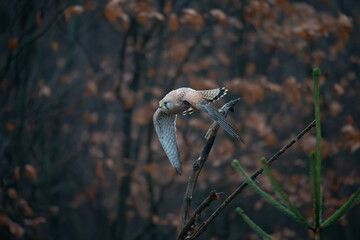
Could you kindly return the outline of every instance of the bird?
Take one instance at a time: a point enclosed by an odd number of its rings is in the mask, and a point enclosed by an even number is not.
[[[179,151],[176,134],[176,119],[178,114],[190,114],[200,111],[206,113],[215,121],[238,142],[240,141],[244,143],[243,137],[242,139],[236,130],[231,126],[223,115],[223,114],[209,104],[227,95],[228,90],[224,87],[207,90],[195,90],[191,88],[183,87],[170,91],[164,98],[159,101],[158,107],[153,116],[153,123],[159,140],[168,158],[178,174],[181,175],[182,171],[182,164]]]

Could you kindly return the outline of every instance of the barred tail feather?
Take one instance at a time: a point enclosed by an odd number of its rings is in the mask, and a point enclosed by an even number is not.
[[[199,91],[203,97],[207,102],[213,102],[221,98],[226,95],[228,91],[229,90],[224,87],[222,87],[220,88],[208,90],[203,90]]]
[[[234,138],[238,141],[241,141],[242,143],[246,143],[245,142],[243,138],[239,136],[238,132],[232,127],[226,119],[219,111],[208,104],[205,103],[201,104],[201,103],[196,106],[199,110],[200,110],[207,113],[210,117],[216,121],[220,126]]]

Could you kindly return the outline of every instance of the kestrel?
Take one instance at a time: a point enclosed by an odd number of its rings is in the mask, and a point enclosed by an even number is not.
[[[153,119],[155,129],[161,144],[168,158],[179,175],[182,171],[182,164],[179,151],[176,134],[176,120],[177,114],[181,113],[185,114],[194,112],[195,111],[202,111],[206,113],[222,127],[234,138],[238,141],[244,142],[235,129],[229,124],[224,116],[216,109],[208,104],[215,101],[226,95],[228,90],[225,87],[215,89],[198,91],[190,88],[179,88],[168,93],[159,103],[159,107],[154,114]]]

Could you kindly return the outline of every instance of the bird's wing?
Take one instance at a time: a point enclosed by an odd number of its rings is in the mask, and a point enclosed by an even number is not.
[[[153,117],[154,126],[159,139],[162,146],[168,158],[179,175],[182,171],[182,165],[179,152],[176,134],[176,114],[166,114],[158,108]]]
[[[205,102],[200,102],[202,103],[198,103],[196,106],[199,110],[204,112],[206,113],[213,119],[227,132],[234,138],[238,141],[245,143],[242,137],[240,137],[236,130],[231,126],[223,115],[216,109],[209,105],[209,104]]]

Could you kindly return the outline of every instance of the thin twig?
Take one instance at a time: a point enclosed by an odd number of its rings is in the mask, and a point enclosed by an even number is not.
[[[193,194],[197,181],[199,175],[201,171],[203,166],[207,159],[214,142],[218,128],[219,128],[217,123],[213,123],[209,129],[206,135],[207,141],[203,149],[199,158],[194,162],[192,175],[189,177],[183,203],[182,210],[182,215],[180,229],[180,233],[187,223],[188,215],[189,215],[192,198]],[[231,101],[230,101],[223,106],[220,110],[226,117],[229,110],[232,111],[234,106],[240,99],[236,99]]]
[[[184,227],[180,232],[178,235],[177,240],[182,240],[191,229],[193,227],[194,223],[200,216],[203,211],[214,201],[219,199],[219,193],[215,193],[217,192],[214,190],[212,190],[208,196],[198,207],[193,213],[191,217],[189,219]]]
[[[191,235],[190,239],[192,240],[197,238],[206,230],[208,225],[230,204],[235,197],[245,189],[248,185],[247,181],[243,181],[233,193],[227,197],[224,201],[212,214],[206,221],[204,221],[197,231]],[[314,120],[304,129],[295,137],[287,144],[282,148],[267,161],[267,162],[270,166],[275,160],[294,144],[306,133],[315,126],[315,120]],[[251,175],[251,179],[255,180],[259,175],[263,173],[263,169],[261,168]]]

